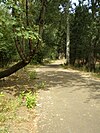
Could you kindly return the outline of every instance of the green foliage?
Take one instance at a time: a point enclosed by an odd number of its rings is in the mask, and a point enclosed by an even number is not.
[[[25,92],[24,90],[23,93],[22,91],[19,97],[21,101],[21,105],[23,102],[25,104],[27,108],[32,108],[36,106],[36,93],[34,93],[30,91],[26,93]]]
[[[100,79],[100,73],[95,73],[97,74],[93,74],[93,76]]]
[[[30,108],[34,108],[32,107],[36,106],[36,93],[33,93],[30,91],[26,93],[25,92],[21,92],[20,96],[18,97],[13,97],[11,98],[7,95],[1,92],[0,95],[0,133],[9,133],[9,126],[10,128],[9,123],[9,122],[17,120],[18,123],[19,119],[17,113],[21,106],[25,106],[30,109]]]
[[[39,37],[38,33],[36,32],[38,31],[33,31],[33,29],[32,28],[28,28],[21,26],[23,27],[20,27],[16,28],[16,32],[15,35],[19,37],[23,37],[25,39],[30,39],[34,41],[38,40],[37,39],[41,40]],[[34,29],[37,30],[37,28],[38,27],[34,26]]]
[[[36,79],[37,77],[37,72],[35,71],[33,71],[29,73],[30,80],[31,79]]]
[[[79,67],[83,67],[84,70],[86,68],[86,64],[89,68],[88,64],[92,63],[90,62],[96,62],[92,60],[95,59],[95,61],[98,57],[98,49],[100,49],[100,46],[98,44],[99,40],[98,35],[99,37],[98,27],[98,23],[97,21],[93,19],[93,17],[92,12],[91,14],[87,5],[78,5],[77,7],[76,5],[75,13],[72,17],[71,15],[71,24],[70,43],[70,57],[71,65],[77,65]],[[97,19],[99,18],[96,15]],[[93,56],[95,57],[91,57],[91,55]],[[91,65],[90,66],[91,68]]]
[[[21,2],[19,6],[15,1],[10,0],[8,1],[2,1],[2,3],[0,5],[0,67],[3,67],[10,63],[14,61],[18,61],[19,59],[16,48],[15,44],[15,40],[17,37],[17,41],[20,49],[24,52],[26,56],[30,54],[29,53],[30,49],[28,45],[29,39],[31,40],[32,46],[34,48],[36,44],[37,40],[41,40],[38,34],[38,26],[37,26],[31,21],[33,20],[32,16],[29,18],[32,18],[29,26],[26,25],[26,17],[25,10],[26,10],[23,2]],[[32,4],[31,1],[30,3]],[[14,9],[14,13],[13,11]],[[29,14],[30,16],[30,13]]]
[[[47,82],[43,82],[43,81],[39,83],[38,82],[35,86],[37,91],[38,90],[41,89],[45,89],[46,83]]]
[[[38,46],[38,51],[33,58],[33,63],[43,63],[43,60],[47,58],[51,59],[55,59],[59,57],[60,53],[63,53],[63,55],[66,55],[66,29],[67,25],[66,18],[66,12],[65,8],[66,4],[67,1],[64,0],[60,1],[62,0],[51,1],[47,0],[46,7],[45,20],[43,20],[44,22],[42,29],[43,27],[43,35],[41,38],[39,35],[39,23],[41,8],[41,2],[38,0],[32,1],[28,1],[28,7],[29,5],[28,14],[27,13],[26,8],[24,1],[20,1],[19,3],[11,0],[6,0],[8,1],[0,1],[0,55],[0,65],[1,67],[5,66],[16,59],[18,61],[19,57],[16,53],[16,48],[14,44],[14,39],[17,38],[19,48],[20,48],[25,55],[25,56],[30,55],[30,53],[29,40],[31,40],[32,45],[32,49],[35,49],[38,42],[39,41],[41,41],[42,46]],[[88,5],[84,4],[84,1],[82,1],[75,7],[74,11],[70,11],[70,64],[73,65],[80,60],[84,60],[88,62],[89,62],[89,57],[92,51],[93,53],[94,51],[95,58],[99,59],[100,57],[100,51],[99,22],[99,3],[97,0],[96,6],[91,5],[87,1]],[[93,15],[92,9],[94,8],[95,13]],[[12,9],[14,9],[14,14],[13,16]],[[27,24],[27,18],[29,24]],[[26,18],[26,13],[28,16]],[[70,9],[72,8],[71,6]]]
[[[34,108],[32,107],[36,106],[36,94],[33,95],[32,92],[30,92],[25,95],[26,101],[26,106],[29,108]]]
[[[14,56],[16,55],[16,51],[13,38],[12,26],[13,20],[11,18],[10,14],[8,12],[10,11],[2,5],[0,5],[0,67],[4,67],[5,66],[10,62],[11,62]]]
[[[88,11],[86,7],[84,5],[83,7],[79,6],[75,8],[77,9],[76,10],[73,24],[70,26],[72,26],[71,29],[72,29],[71,34],[71,52],[72,56],[73,56],[77,59],[81,59],[89,53],[88,50],[89,50],[88,47],[90,45],[90,41],[88,36],[89,34],[89,27],[91,23],[90,19],[91,21],[91,19]],[[76,52],[76,56],[75,54]]]
[[[36,62],[38,65],[38,63],[41,64],[43,63],[43,60],[45,53],[44,54],[42,47],[36,55],[35,53],[35,56],[33,58],[33,62]]]

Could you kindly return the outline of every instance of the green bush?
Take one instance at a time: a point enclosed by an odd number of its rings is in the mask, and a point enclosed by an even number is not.
[[[21,105],[23,102],[25,104],[27,108],[34,108],[32,107],[36,106],[36,93],[34,93],[30,91],[26,93],[23,91],[22,93],[21,91],[20,97],[19,95]]]
[[[32,94],[32,92],[30,92],[25,95],[26,101],[26,106],[29,108],[34,108],[32,107],[36,106],[36,94]]]

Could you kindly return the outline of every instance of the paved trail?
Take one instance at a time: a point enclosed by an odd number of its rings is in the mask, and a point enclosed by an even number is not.
[[[38,73],[38,78],[39,76],[38,82],[45,81],[46,81],[46,90],[40,90],[38,96],[38,105],[36,109],[37,109],[38,116],[37,125],[37,133],[100,133],[100,80],[96,80],[93,78],[88,74],[77,71],[72,70],[70,69],[66,69],[60,68],[58,64],[55,63],[50,65],[41,67],[36,69]]]

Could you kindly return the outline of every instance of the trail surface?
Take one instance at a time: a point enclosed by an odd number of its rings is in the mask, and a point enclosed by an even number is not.
[[[37,108],[36,108],[38,116],[37,123],[37,133],[100,133],[100,80],[97,80],[93,78],[90,74],[72,70],[70,69],[64,69],[59,66],[60,62],[56,62],[52,64],[35,69],[38,73],[38,82],[46,82],[45,90],[40,90],[38,94],[38,101]]]

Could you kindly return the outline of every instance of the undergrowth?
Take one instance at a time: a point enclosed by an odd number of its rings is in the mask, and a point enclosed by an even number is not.
[[[31,71],[33,72],[29,72],[29,78],[32,79],[36,79],[37,77],[37,72],[35,71]]]
[[[5,127],[5,123],[8,121],[11,121],[16,119],[17,117],[16,112],[17,114],[17,109],[20,109],[21,106],[26,106],[28,109],[33,108],[36,106],[36,93],[34,93],[30,91],[26,93],[25,92],[21,92],[19,96],[15,97],[12,98],[12,99],[5,94],[1,92],[0,95],[0,133],[9,133],[8,130],[9,129]]]
[[[24,90],[23,92],[21,92],[19,96],[20,104],[22,104],[26,106],[28,108],[32,108],[36,106],[36,93],[34,93],[31,91],[30,91],[26,93],[25,92]]]
[[[18,72],[16,77],[11,77],[12,79],[14,78],[14,81],[12,81],[16,84],[15,85],[14,87],[18,87],[17,85],[18,84],[19,86],[20,81],[20,80],[24,80],[22,81],[25,82],[25,85],[20,85],[19,88],[16,88],[18,92],[18,94],[17,95],[13,95],[14,93],[16,94],[16,90],[14,90],[14,92],[9,93],[10,91],[9,89],[9,92],[4,91],[0,93],[0,133],[9,133],[9,127],[10,129],[9,124],[9,122],[15,121],[15,120],[19,119],[17,115],[18,115],[18,110],[20,110],[24,105],[24,110],[25,108],[30,110],[35,108],[34,107],[36,106],[37,98],[37,90],[42,89],[46,88],[45,87],[45,82],[41,82],[37,83],[38,82],[33,82],[37,77],[37,72],[35,71],[31,71],[29,72],[25,67],[25,70],[24,68],[22,72],[21,70],[19,74]],[[32,88],[30,87],[31,85],[32,87]],[[17,81],[16,79],[17,76]],[[4,82],[6,82],[5,80]],[[6,125],[7,123],[8,125]],[[29,87],[31,88],[28,88]],[[26,91],[23,91],[24,90]]]
[[[5,94],[1,93],[0,94],[0,125],[3,121],[4,122],[10,119],[13,119],[15,115],[15,111],[19,106],[19,104],[18,99],[12,99],[8,98]]]
[[[92,75],[97,78],[100,78],[100,73],[93,73]]]

